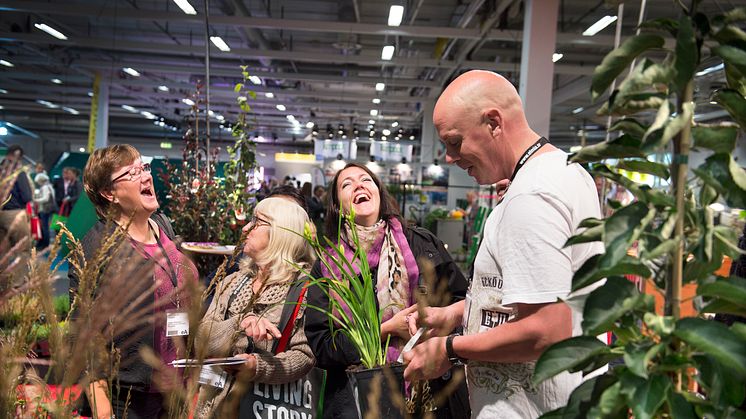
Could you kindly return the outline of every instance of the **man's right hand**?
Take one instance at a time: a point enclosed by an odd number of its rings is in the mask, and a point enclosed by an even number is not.
[[[409,318],[409,323],[410,333],[415,334],[420,327],[427,327],[428,329],[425,335],[425,339],[434,336],[445,336],[451,333],[454,329],[460,325],[463,317],[464,303],[461,301],[445,307],[427,307],[412,313]]]

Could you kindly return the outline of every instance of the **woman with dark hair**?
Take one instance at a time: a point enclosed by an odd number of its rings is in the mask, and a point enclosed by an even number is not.
[[[335,175],[328,188],[329,197],[326,219],[326,236],[337,245],[342,245],[350,261],[355,250],[350,240],[352,229],[356,229],[361,248],[367,253],[379,306],[385,308],[382,318],[381,331],[382,344],[390,338],[387,354],[387,362],[394,362],[411,336],[407,324],[407,315],[415,310],[415,289],[424,285],[420,279],[422,260],[428,260],[434,267],[437,280],[442,282],[435,284],[434,290],[448,289],[453,300],[464,299],[468,283],[438,238],[425,229],[406,226],[399,215],[396,204],[378,178],[365,166],[355,163],[349,163]],[[357,351],[342,333],[332,333],[327,316],[316,310],[307,310],[306,315],[306,334],[319,367],[326,369],[328,374],[324,405],[324,418],[348,418],[357,416],[356,406],[347,385],[346,368],[361,363]],[[310,287],[308,293],[308,306],[329,307],[327,293],[319,287]],[[314,278],[329,277],[324,265],[317,260],[311,273]],[[343,224],[339,229],[339,216],[354,211],[355,216],[354,225]],[[459,417],[462,413],[452,411],[449,417]],[[468,401],[464,412],[468,418]]]

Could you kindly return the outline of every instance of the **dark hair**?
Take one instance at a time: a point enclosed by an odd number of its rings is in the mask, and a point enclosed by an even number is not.
[[[281,185],[272,189],[269,193],[265,198],[281,196],[286,196],[292,199],[308,213],[308,208],[305,197],[298,191],[298,189],[290,185]]]
[[[10,156],[16,154],[19,158],[23,156],[24,155],[24,151],[22,147],[21,146],[16,144],[12,144],[7,148],[6,155]]]
[[[401,222],[401,217],[395,200],[388,192],[387,188],[382,183],[380,179],[368,168],[364,165],[352,162],[347,164],[335,174],[328,186],[328,196],[327,200],[328,204],[325,219],[325,224],[326,236],[334,241],[339,233],[339,225],[340,209],[339,198],[337,190],[337,184],[341,173],[348,168],[355,167],[364,170],[373,180],[379,191],[379,199],[380,203],[379,214],[379,218],[385,220],[396,218]]]

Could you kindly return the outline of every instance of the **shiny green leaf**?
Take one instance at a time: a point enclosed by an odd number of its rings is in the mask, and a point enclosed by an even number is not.
[[[616,121],[609,129],[609,131],[621,131],[625,134],[627,134],[634,138],[641,139],[647,129],[648,128],[640,123],[640,122],[633,118],[626,118]]]
[[[725,73],[728,87],[734,90],[743,96],[746,96],[746,76],[742,73],[735,67],[726,63],[725,68]]]
[[[640,148],[640,140],[626,134],[612,139],[607,142],[603,142],[596,144],[584,147],[580,150],[571,156],[569,160],[573,162],[595,162],[611,158],[640,157],[645,157]]]
[[[746,52],[736,47],[728,45],[719,45],[711,49],[712,53],[721,57],[726,64],[733,65],[741,74],[746,73]]]
[[[563,247],[567,247],[575,244],[584,243],[590,242],[601,241],[604,230],[604,226],[605,225],[601,224],[584,230],[579,234],[575,235],[569,238]]]
[[[604,230],[603,239],[606,250],[606,256],[599,261],[600,268],[605,269],[612,267],[624,257],[632,243],[638,238],[640,233],[647,225],[651,221],[655,214],[655,210],[650,208],[642,202],[635,202],[617,211],[608,218],[604,225]]]
[[[602,342],[595,337],[583,336],[577,336],[554,344],[542,353],[536,363],[532,380],[535,385],[564,371],[582,368],[583,365],[589,363],[593,357],[609,352],[609,348]]]
[[[646,93],[653,91],[660,92],[664,92],[668,89],[667,84],[673,76],[673,67],[667,62],[660,64],[654,62],[644,57],[635,67],[619,86],[613,97],[610,97],[609,101],[622,103],[627,101],[630,96]]]
[[[657,109],[667,100],[666,94],[662,93],[650,93],[629,94],[618,100],[614,102],[612,107],[607,100],[595,113],[600,116],[610,115],[615,116],[623,116],[632,115],[642,111]]]
[[[641,254],[641,258],[645,260],[655,259],[661,256],[669,253],[673,251],[679,241],[680,240],[674,239],[670,239],[662,242],[648,252]]]
[[[675,52],[675,65],[674,63],[675,74],[674,83],[678,92],[683,91],[686,86],[693,77],[699,60],[699,49],[697,46],[691,19],[686,14],[682,14],[679,21]]]
[[[676,392],[674,387],[669,387],[666,401],[672,418],[681,419],[696,419],[697,417],[695,413],[694,408],[682,395]]]
[[[583,264],[574,275],[572,289],[574,291],[583,288],[596,282],[601,279],[612,276],[629,274],[644,277],[650,277],[651,273],[649,269],[637,259],[626,255],[622,260],[612,267],[603,270],[599,266],[604,255],[594,255]]]
[[[738,127],[734,125],[708,125],[698,124],[691,129],[692,136],[694,140],[694,147],[710,149],[716,153],[731,153],[735,148],[738,131]]]
[[[613,418],[625,419],[628,417],[627,413],[628,409],[626,405],[624,397],[621,394],[621,383],[617,381],[616,382],[604,390],[598,398],[597,404],[589,409],[586,418],[591,419],[602,418],[606,419]]]
[[[726,110],[736,122],[740,125],[742,129],[746,129],[746,100],[742,94],[735,90],[729,89],[718,90],[713,96],[713,99],[726,109]]]
[[[646,29],[652,29],[666,31],[670,33],[672,37],[676,37],[677,32],[679,23],[677,20],[670,18],[659,18],[655,19],[651,19],[641,23],[640,27]]]
[[[659,375],[653,375],[650,379],[646,380],[643,385],[639,387],[635,390],[631,399],[631,405],[632,411],[636,419],[651,419],[657,416],[659,409],[666,400],[666,396],[671,385],[670,380],[666,377]]]
[[[583,228],[589,228],[604,224],[604,220],[591,217],[590,217],[581,221],[578,227]]]
[[[674,334],[682,340],[693,347],[710,355],[725,367],[731,370],[741,379],[746,379],[746,341],[723,325],[719,323],[698,318],[685,318],[679,320]]]
[[[643,148],[646,141],[652,133],[661,129],[665,126],[668,121],[670,117],[670,103],[666,100],[658,109],[656,116],[653,123],[649,127],[642,139]]]
[[[667,165],[646,160],[637,160],[625,159],[627,160],[622,160],[617,164],[617,168],[635,172],[645,173],[665,179],[669,179],[670,175]]]
[[[697,289],[697,294],[704,297],[713,298],[717,298],[728,301],[746,308],[746,279],[735,276],[727,278],[718,278],[712,282],[700,284]]]
[[[644,341],[642,342],[631,342],[625,345],[623,358],[625,364],[630,372],[642,378],[647,379],[648,375],[647,367],[650,360],[660,349],[660,345],[655,345],[650,341]]]
[[[606,374],[583,381],[578,387],[576,387],[572,392],[566,405],[555,410],[545,413],[540,417],[543,419],[569,419],[584,418],[588,417],[588,411],[590,407],[597,404],[596,402],[606,390],[617,382],[616,377]]]
[[[746,394],[746,388],[740,380],[729,369],[725,368],[711,356],[705,355],[695,355],[693,358],[696,362],[699,375],[698,380],[707,392],[708,398],[717,404],[728,404],[737,406],[742,403]]]
[[[643,319],[645,325],[658,335],[662,336],[666,336],[671,334],[675,328],[676,319],[671,316],[659,316],[653,312],[649,312],[644,314]]]
[[[594,100],[604,93],[612,83],[629,65],[634,59],[647,50],[654,48],[661,48],[664,44],[664,40],[661,36],[653,34],[644,33],[632,37],[626,40],[622,45],[605,56],[602,62],[595,70],[592,78],[591,89],[592,97]]]
[[[242,89],[244,85],[241,83],[237,83],[234,87],[234,92],[237,93]]]
[[[707,158],[704,164],[693,170],[701,179],[713,187],[724,196],[729,206],[738,208],[742,208],[746,207],[746,174],[735,161],[732,156],[724,153],[717,153]]]
[[[626,314],[639,307],[644,301],[641,294],[633,283],[625,278],[621,277],[609,277],[604,285],[592,291],[587,299],[583,314],[582,326],[583,330],[586,335],[598,335],[610,330],[617,319]]]

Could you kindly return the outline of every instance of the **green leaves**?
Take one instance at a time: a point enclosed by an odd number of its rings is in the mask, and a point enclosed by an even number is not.
[[[646,160],[628,160],[622,160],[617,164],[617,168],[625,170],[643,173],[647,173],[664,179],[669,179],[670,175],[667,165]]]
[[[691,19],[683,13],[679,21],[679,26],[675,51],[675,62],[674,66],[675,72],[674,84],[677,91],[683,91],[687,84],[692,79],[699,60],[698,54],[699,50],[697,46]]]
[[[616,212],[605,221],[603,239],[606,251],[598,266],[602,269],[609,268],[616,264],[626,255],[627,251],[631,245],[638,237],[640,233],[652,219],[655,214],[655,210],[650,208],[642,202],[637,202],[627,206]]]
[[[616,77],[638,56],[647,50],[654,48],[661,48],[664,44],[664,40],[661,36],[653,34],[640,34],[626,40],[620,47],[614,50],[606,56],[602,62],[595,70],[592,78],[591,89],[591,93],[594,100],[600,96],[611,84]]]
[[[735,148],[738,131],[738,127],[733,125],[704,125],[698,124],[692,128],[691,132],[694,140],[694,147],[710,149],[716,153],[731,153]]]
[[[708,312],[737,314],[742,315],[746,314],[746,279],[734,276],[726,279],[718,278],[715,281],[698,285],[697,295],[711,299],[703,309]]]
[[[640,139],[627,134],[611,139],[607,142],[603,142],[589,146],[584,147],[570,157],[570,161],[575,162],[595,162],[610,158],[614,158],[637,157],[644,158],[645,154],[640,149]]]
[[[685,318],[678,321],[674,334],[682,340],[696,349],[707,353],[742,379],[746,379],[746,340],[735,334],[722,324],[697,318]]]
[[[583,313],[582,327],[585,334],[591,336],[600,334],[610,330],[616,320],[625,314],[645,306],[645,295],[641,294],[632,282],[622,277],[609,277],[605,284],[591,292],[587,300]]]
[[[578,336],[557,343],[551,346],[541,355],[536,364],[532,379],[535,385],[565,370],[574,371],[578,371],[591,362],[593,357],[604,354],[608,354],[610,350],[604,343],[594,337],[582,336]]]
[[[741,127],[742,129],[746,129],[746,100],[742,94],[735,90],[729,89],[718,90],[713,96],[713,99],[726,109],[726,110]]]
[[[712,53],[721,57],[726,64],[733,65],[742,74],[746,73],[746,52],[736,47],[725,45],[720,45],[712,48]]]
[[[711,156],[706,159],[704,164],[693,170],[701,179],[714,188],[725,197],[728,204],[733,207],[740,208],[746,207],[746,174],[734,160],[730,154],[719,153]]]
[[[671,384],[668,378],[660,375],[653,375],[640,386],[636,387],[631,398],[630,403],[635,419],[646,419],[653,418],[658,410],[666,400],[666,396]]]

